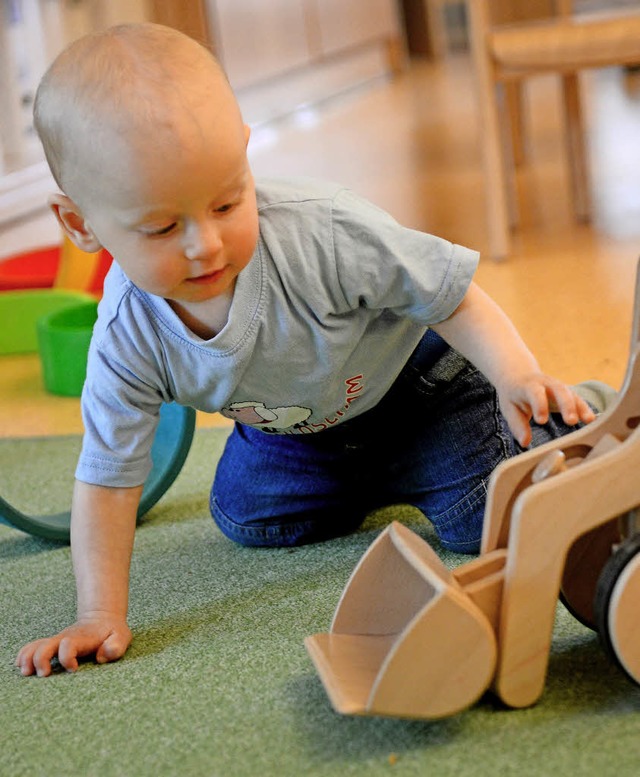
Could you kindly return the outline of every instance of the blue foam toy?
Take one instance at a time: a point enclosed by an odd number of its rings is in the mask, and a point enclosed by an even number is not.
[[[161,405],[160,418],[151,451],[153,466],[145,484],[138,511],[138,520],[155,505],[172,484],[181,470],[191,446],[195,427],[195,410],[187,408],[172,403]],[[70,512],[44,515],[27,515],[18,510],[0,497],[0,522],[39,537],[67,542],[70,540]]]

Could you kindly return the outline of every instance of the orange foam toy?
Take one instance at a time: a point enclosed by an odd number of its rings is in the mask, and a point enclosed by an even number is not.
[[[103,283],[112,261],[112,256],[104,249],[94,254],[89,254],[80,250],[64,235],[62,246],[49,246],[24,252],[0,261],[0,291],[54,288],[58,290],[72,290],[83,291],[98,297],[102,296]]]

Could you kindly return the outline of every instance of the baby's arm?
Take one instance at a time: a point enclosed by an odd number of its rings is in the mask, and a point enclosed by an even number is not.
[[[480,369],[496,388],[502,411],[514,435],[520,444],[526,447],[531,441],[530,418],[541,424],[546,423],[551,410],[560,412],[565,423],[575,425],[580,421],[588,423],[595,417],[589,405],[564,383],[541,372],[539,365],[508,317],[494,301],[475,284],[471,284],[462,302],[450,318],[432,327],[436,332]]]
[[[137,510],[143,486],[131,488],[106,488],[76,481],[73,499],[71,526],[72,557],[77,589],[77,619],[75,623],[54,636],[29,643],[20,650],[15,663],[24,675],[48,676],[51,672],[51,661],[56,655],[62,667],[69,671],[76,671],[79,657],[94,655],[99,663],[117,660],[124,655],[131,641],[131,633],[126,621],[128,605],[129,571],[136,521]]]

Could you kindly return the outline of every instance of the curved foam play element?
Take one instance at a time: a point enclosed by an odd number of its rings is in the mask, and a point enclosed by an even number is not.
[[[38,349],[37,330],[37,320],[65,308],[88,302],[95,302],[95,297],[83,292],[58,289],[32,289],[30,290],[7,291],[0,294],[0,354],[36,353]]]
[[[0,260],[0,291],[33,289],[40,288],[51,288],[55,281],[60,259],[60,245],[54,245],[23,252]]]
[[[104,248],[93,254],[85,253],[72,244],[65,235],[62,244],[33,249],[7,257],[0,257],[0,291],[39,289],[60,289],[84,291],[101,298],[104,280],[112,262],[112,257]]]
[[[151,472],[146,481],[138,511],[138,520],[155,505],[172,484],[181,470],[190,448],[195,428],[195,411],[172,403],[163,405],[160,412],[160,419],[151,451],[153,463]],[[69,542],[70,536],[70,512],[45,515],[27,515],[18,510],[0,497],[0,522],[39,537]]]
[[[94,294],[98,297],[102,295],[103,283],[112,261],[111,255],[104,249],[94,253],[87,253],[76,246],[67,236],[63,234],[63,240],[60,252],[60,257],[58,269],[53,286],[59,289],[74,289]]]

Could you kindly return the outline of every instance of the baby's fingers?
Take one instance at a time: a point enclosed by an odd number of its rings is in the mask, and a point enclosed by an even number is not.
[[[115,626],[87,624],[67,630],[60,643],[58,658],[61,665],[68,671],[74,672],[78,667],[78,659],[93,655],[98,663],[104,663],[116,660],[122,657],[126,651],[131,640],[131,633],[125,623],[122,627]]]
[[[530,424],[530,414],[512,403],[508,403],[504,408],[503,413],[511,432],[521,447],[526,448],[531,442],[532,436]]]
[[[96,660],[99,664],[118,660],[124,655],[130,643],[130,638],[125,635],[120,635],[116,633],[111,633],[104,641],[99,648],[96,654]]]
[[[564,422],[568,425],[575,425],[580,422],[589,423],[594,420],[596,416],[586,401],[575,393],[574,391],[564,384],[554,384],[549,389],[552,407],[560,413]]]
[[[28,676],[34,674],[36,670],[33,663],[33,652],[32,643],[24,646],[19,652],[15,661],[15,665],[20,671],[23,676]]]
[[[70,672],[76,671],[78,667],[78,662],[79,648],[77,642],[72,639],[66,637],[61,640],[58,652],[58,659],[62,667],[66,670]]]
[[[590,423],[596,418],[596,414],[587,402],[582,398],[575,394],[578,413],[580,421],[584,423]]]
[[[58,650],[58,644],[57,640],[46,639],[32,642],[23,647],[17,656],[15,664],[20,669],[22,676],[29,676],[35,674],[41,677],[45,677],[51,674],[51,662]]]
[[[542,425],[547,423],[549,419],[549,401],[546,389],[542,384],[535,384],[528,387],[524,400],[520,403],[523,408],[529,407],[531,416],[536,423]]]

